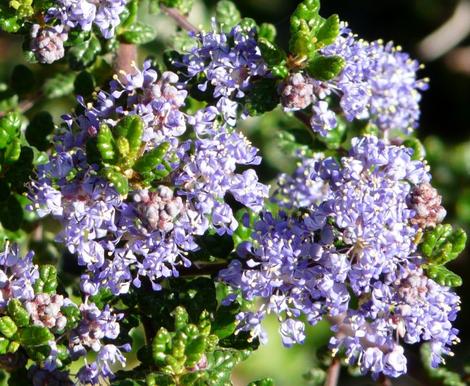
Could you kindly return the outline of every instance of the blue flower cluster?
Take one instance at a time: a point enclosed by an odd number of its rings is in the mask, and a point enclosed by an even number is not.
[[[127,0],[98,0],[94,1],[84,0],[56,0],[46,13],[45,20],[49,25],[33,24],[31,31],[31,49],[40,63],[45,63],[50,64],[62,58],[65,52],[64,47],[64,42],[68,40],[69,32],[78,30],[85,31],[91,31],[94,26],[99,30],[101,35],[106,39],[112,38],[115,34],[116,27],[121,23],[120,17],[126,9]]]
[[[94,1],[84,0],[57,0],[53,7],[49,9],[47,15],[48,21],[57,21],[67,29],[73,29],[78,28],[84,31],[90,31],[94,25],[99,29],[103,37],[108,39],[114,36],[115,29],[120,22],[120,15],[125,9],[127,0],[98,0]]]
[[[326,135],[328,131],[337,126],[336,114],[341,113],[347,120],[366,119],[383,131],[397,130],[407,133],[411,132],[417,125],[420,113],[419,104],[421,97],[420,92],[428,88],[428,79],[417,79],[417,72],[420,68],[419,63],[391,43],[384,45],[381,41],[369,42],[359,39],[344,23],[341,32],[334,43],[322,49],[321,53],[326,56],[338,56],[344,59],[345,66],[338,76],[328,81],[316,80],[305,74],[295,73],[288,78],[281,90],[281,102],[286,110],[298,110],[312,106],[311,128],[321,135]],[[340,112],[330,105],[334,99],[339,99]]]
[[[63,231],[58,237],[88,270],[82,277],[82,290],[93,295],[102,287],[109,288],[115,294],[127,293],[131,284],[140,286],[142,277],[148,278],[156,289],[160,288],[159,279],[178,275],[178,267],[191,265],[185,254],[198,248],[194,238],[211,230],[219,234],[232,233],[238,226],[231,208],[225,201],[226,194],[231,194],[235,200],[253,210],[260,211],[269,188],[259,182],[255,171],[249,167],[239,174],[236,167],[256,165],[261,161],[257,151],[242,134],[218,123],[217,108],[209,107],[187,116],[182,110],[187,93],[178,86],[178,76],[169,72],[163,73],[160,79],[147,61],[143,70],[128,76],[125,82],[112,81],[109,92],[100,91],[93,105],[83,103],[83,114],[65,117],[68,126],[65,132],[56,142],[56,151],[47,164],[41,166],[30,197],[40,216],[51,214],[63,223]],[[121,118],[136,114],[144,123],[141,150],[143,156],[162,145],[168,146],[163,162],[169,169],[167,176],[154,186],[142,187],[133,170],[121,170],[129,178],[130,192],[122,197],[109,181],[100,174],[98,166],[87,158],[87,143],[98,135],[103,123],[113,128]]]
[[[181,61],[178,65],[188,80],[195,78],[200,91],[210,90],[216,102],[216,107],[229,125],[233,126],[236,122],[241,101],[252,86],[252,79],[256,77],[264,77],[268,75],[268,71],[255,38],[255,31],[246,31],[240,26],[236,26],[227,34],[218,31],[217,25],[213,21],[213,31],[206,33],[202,32],[192,36],[196,39],[196,44],[188,53],[183,56]]]
[[[286,346],[302,342],[305,338],[303,318],[313,325],[325,316],[330,321],[335,335],[329,343],[334,353],[339,350],[346,355],[350,363],[358,365],[363,373],[370,371],[375,377],[381,374],[394,377],[406,373],[406,360],[401,342],[412,343],[428,340],[431,344],[433,365],[437,366],[445,355],[450,354],[450,346],[458,340],[452,323],[459,308],[459,298],[446,287],[440,285],[427,277],[422,270],[423,260],[416,251],[415,238],[420,228],[412,221],[417,212],[411,207],[410,198],[415,187],[428,184],[430,178],[425,163],[411,159],[412,151],[404,146],[391,145],[372,136],[353,139],[349,155],[341,158],[339,162],[331,158],[313,161],[307,170],[303,165],[290,180],[294,183],[308,171],[315,185],[323,181],[325,193],[320,198],[315,188],[311,201],[298,199],[298,191],[293,190],[292,202],[296,202],[303,211],[302,215],[280,213],[276,218],[267,212],[255,225],[251,242],[240,244],[237,252],[239,257],[220,273],[221,279],[240,291],[243,297],[249,300],[261,298],[265,301],[257,310],[244,312],[239,315],[239,330],[247,330],[264,340],[264,335],[260,323],[267,313],[275,313],[281,322],[280,332]]]
[[[123,314],[115,314],[109,306],[101,310],[93,303],[86,299],[78,308],[70,298],[65,298],[61,295],[44,293],[35,293],[33,286],[39,278],[39,267],[33,263],[33,251],[22,257],[17,245],[13,245],[10,249],[8,245],[5,251],[0,253],[0,314],[5,313],[11,301],[20,301],[27,312],[31,321],[34,326],[46,327],[59,336],[65,337],[67,350],[73,359],[87,356],[89,352],[96,352],[97,359],[91,364],[86,364],[78,371],[78,378],[81,383],[97,385],[103,380],[112,378],[114,374],[110,366],[118,362],[124,367],[125,359],[121,351],[130,351],[129,345],[118,347],[110,342],[118,337],[120,330],[119,320],[123,318]],[[67,378],[67,374],[60,371],[61,364],[56,340],[48,341],[50,352],[41,370],[33,371],[32,379],[47,377],[51,375]],[[80,318],[76,327],[66,334],[63,334],[67,322],[63,313],[63,307],[77,307]]]

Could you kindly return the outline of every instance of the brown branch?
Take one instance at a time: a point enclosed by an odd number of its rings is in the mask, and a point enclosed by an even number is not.
[[[174,8],[170,8],[163,5],[161,5],[161,10],[167,15],[173,19],[177,24],[180,27],[188,32],[199,33],[200,31],[198,28],[188,21],[188,19],[176,9]]]
[[[381,386],[392,386],[392,383],[390,379],[382,374],[379,378],[377,382],[378,385]]]
[[[131,74],[136,71],[135,65],[138,55],[137,46],[133,44],[124,43],[120,43],[119,47],[116,53],[114,61],[114,70],[118,75],[120,80],[123,82],[126,74]]]
[[[325,382],[324,386],[336,386],[338,383],[340,372],[341,366],[339,358],[333,358],[333,360],[327,371],[326,379]]]
[[[41,95],[39,94],[30,99],[26,99],[20,102],[16,108],[6,111],[0,111],[0,118],[6,115],[8,112],[13,111],[19,111],[20,113],[24,113],[30,110],[39,99],[40,99]]]

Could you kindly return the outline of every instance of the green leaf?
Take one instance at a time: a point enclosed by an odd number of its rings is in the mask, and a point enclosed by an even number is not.
[[[28,325],[30,320],[30,316],[26,309],[23,307],[21,302],[17,299],[11,299],[8,303],[7,309],[9,315],[13,320],[18,327],[24,327]]]
[[[222,0],[217,3],[216,10],[216,18],[217,22],[221,24],[223,31],[227,33],[235,26],[241,21],[241,15],[235,4],[231,1],[226,0]]]
[[[255,82],[253,87],[252,87],[247,95],[246,102],[245,106],[250,115],[254,116],[262,114],[266,112],[271,111],[276,108],[279,103],[279,98],[277,94],[277,82],[273,79],[264,78]]]
[[[30,326],[23,329],[20,334],[20,341],[22,345],[27,347],[31,347],[31,348],[48,344],[48,342],[54,340],[54,336],[46,327],[34,326]]]
[[[48,149],[51,143],[47,140],[47,136],[51,134],[54,130],[54,124],[51,114],[45,111],[43,111],[36,114],[28,126],[26,130],[26,138],[29,143],[34,146],[39,150],[44,151]]]
[[[276,28],[273,24],[267,23],[262,23],[259,28],[258,36],[261,38],[268,40],[266,41],[274,42],[276,38],[277,32]]]
[[[444,286],[453,287],[457,287],[463,284],[462,278],[445,267],[437,265],[433,265],[426,267],[427,276],[434,280],[439,284]]]
[[[63,307],[61,309],[62,314],[66,317],[67,321],[66,327],[67,329],[71,329],[75,328],[78,324],[82,317],[79,308],[74,305],[71,305]]]
[[[87,71],[81,71],[77,76],[73,83],[74,93],[83,97],[89,97],[94,91],[95,85],[95,81],[91,73]]]
[[[327,18],[321,26],[316,33],[316,37],[317,41],[316,45],[317,49],[319,49],[331,44],[335,41],[340,31],[340,21],[338,15],[334,14]]]
[[[46,80],[42,88],[43,95],[48,99],[60,98],[68,95],[72,93],[74,89],[74,85],[75,75],[72,73],[63,73],[59,72],[52,77]]]
[[[135,157],[141,148],[143,131],[144,129],[144,124],[142,120],[139,116],[135,115],[128,115],[118,122],[118,123],[113,129],[117,137],[123,137],[127,140],[129,149],[128,150],[130,157]]]
[[[17,65],[13,70],[11,77],[10,83],[13,90],[20,95],[22,95],[32,91],[35,86],[35,78],[34,74],[27,66],[23,65]]]
[[[281,79],[287,77],[289,71],[287,67],[287,57],[284,51],[278,47],[270,41],[266,39],[261,37],[258,41],[258,45],[260,49],[263,58],[266,62],[274,76]]]
[[[23,209],[19,201],[14,195],[10,195],[6,201],[7,202],[0,205],[0,220],[4,228],[11,231],[15,231],[18,230],[23,222]]]
[[[166,353],[167,344],[171,341],[171,337],[168,331],[164,328],[160,328],[152,342],[152,356],[154,361],[156,365],[161,365],[165,364]]]
[[[146,153],[137,161],[133,167],[134,170],[140,173],[143,172],[143,173],[152,171],[159,165],[162,163],[163,158],[167,152],[170,147],[170,143],[163,143],[157,147]]]
[[[421,246],[421,250],[423,254],[431,264],[441,265],[455,259],[464,249],[467,237],[465,231],[460,228],[454,230],[450,224],[439,224],[433,229],[428,231],[424,234]]]
[[[21,142],[19,138],[15,138],[7,147],[4,154],[4,159],[6,164],[10,164],[15,162],[19,159],[21,152]]]
[[[11,112],[0,118],[0,149],[5,148],[18,134],[22,124],[21,115],[15,112]]]
[[[4,335],[7,338],[12,338],[14,334],[18,331],[18,329],[14,321],[8,316],[3,316],[1,317],[0,318],[0,333]]]
[[[223,339],[231,335],[235,332],[237,323],[236,319],[236,315],[240,312],[240,308],[237,303],[233,303],[228,306],[222,306],[218,309],[212,324],[212,331],[219,339]]]
[[[185,307],[178,307],[173,311],[173,315],[175,320],[175,329],[176,331],[184,329],[184,328],[188,323],[189,317],[187,311],[183,308]]]
[[[326,81],[330,80],[334,78],[341,72],[344,67],[345,63],[344,59],[338,56],[316,56],[308,64],[307,70],[312,77],[316,79]]]
[[[182,12],[184,14],[188,14],[190,11],[192,7],[193,3],[194,0],[160,0],[160,3],[170,8],[175,8]]]
[[[2,337],[0,337],[0,355],[2,355],[7,354],[8,350],[8,345],[9,347],[10,341],[9,340]]]
[[[41,290],[42,291],[35,291],[36,293],[41,292],[51,294],[55,293],[58,284],[57,279],[57,271],[55,267],[51,265],[42,265],[39,269],[40,278],[43,284]]]
[[[122,174],[118,171],[112,168],[107,168],[103,170],[103,174],[105,178],[109,180],[112,185],[120,195],[125,196],[128,194],[129,190],[129,186],[128,179]]]
[[[116,157],[115,150],[114,151],[115,145],[114,140],[110,127],[105,124],[101,124],[97,137],[97,148],[101,155],[102,159],[107,161],[112,160]]]
[[[94,34],[90,34],[89,38],[72,46],[68,52],[68,59],[71,69],[76,70],[80,70],[87,67],[92,64],[97,56],[101,50],[101,45],[99,40]]]
[[[0,29],[8,33],[14,33],[18,32],[22,25],[23,24],[18,15],[10,16],[12,15],[6,15],[2,13],[4,12],[0,12]]]
[[[412,158],[414,160],[424,160],[426,156],[426,151],[424,147],[424,146],[419,139],[415,138],[407,138],[403,143],[403,145],[409,148],[413,149],[413,153]]]
[[[10,183],[12,188],[15,192],[24,192],[26,189],[25,185],[30,179],[32,173],[34,156],[32,149],[30,147],[22,146],[20,156],[18,160],[10,165],[5,175],[6,181]],[[13,205],[16,209],[16,205],[14,202]],[[19,212],[16,212],[16,215],[19,215]]]
[[[266,378],[259,380],[249,383],[247,386],[274,386],[275,384],[273,379],[269,378]]]
[[[127,30],[123,32],[120,36],[121,41],[125,43],[134,44],[138,44],[140,45],[148,43],[155,39],[156,34],[154,28],[141,22],[137,22],[129,27]]]

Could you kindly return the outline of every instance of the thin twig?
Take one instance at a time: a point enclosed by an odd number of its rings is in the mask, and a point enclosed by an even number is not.
[[[333,358],[333,360],[327,371],[326,380],[324,386],[337,386],[339,378],[340,370],[341,366],[339,358]]]
[[[189,32],[198,33],[201,31],[198,28],[188,21],[188,19],[176,9],[174,8],[170,8],[163,5],[161,5],[161,10],[175,21],[179,27]]]
[[[449,51],[453,48],[460,42],[467,37],[470,32],[470,0],[461,0],[458,4],[452,16],[442,25],[440,27],[425,38],[418,44],[418,50],[422,58],[429,61],[435,60]]]
[[[34,105],[36,101],[40,98],[40,97],[39,93],[38,95],[30,99],[26,99],[22,101],[18,104],[15,109],[11,109],[11,111],[18,111],[22,113],[24,113],[31,109]],[[6,115],[9,111],[0,111],[0,118]]]

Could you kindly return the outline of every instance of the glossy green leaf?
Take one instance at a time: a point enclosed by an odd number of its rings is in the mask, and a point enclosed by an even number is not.
[[[35,347],[48,344],[48,342],[54,340],[54,336],[46,327],[34,326],[30,326],[21,330],[20,337],[20,341],[23,346],[30,347]]]
[[[426,156],[426,152],[424,146],[419,139],[415,138],[407,138],[403,143],[403,145],[409,148],[413,149],[413,153],[412,158],[414,160],[424,160]]]
[[[267,23],[262,23],[259,28],[258,36],[261,38],[268,40],[266,41],[274,42],[276,38],[277,34],[277,32],[276,28],[273,24]]]
[[[30,316],[26,309],[23,307],[21,302],[17,299],[11,299],[8,303],[7,310],[9,315],[18,327],[24,327],[28,325],[30,321]]]
[[[317,40],[316,44],[317,50],[331,44],[334,43],[340,31],[340,21],[338,15],[334,14],[327,18],[322,24],[316,32],[315,36]]]
[[[101,124],[97,137],[97,148],[101,155],[102,159],[107,161],[112,160],[116,157],[115,148],[115,142],[110,128],[105,124]]]
[[[134,170],[138,172],[149,172],[153,170],[162,163],[163,158],[166,154],[170,147],[170,143],[163,143],[157,147],[146,153],[137,161],[133,167]]]
[[[153,27],[140,22],[137,22],[129,27],[126,31],[123,32],[120,36],[121,41],[125,43],[134,44],[138,44],[140,45],[148,43],[155,39],[156,34]]]
[[[241,15],[235,4],[231,1],[226,0],[222,0],[217,3],[216,10],[216,18],[217,22],[221,25],[223,31],[227,33],[235,26],[241,21]]]
[[[288,76],[289,71],[287,67],[287,57],[284,51],[278,47],[270,41],[266,39],[261,37],[258,41],[258,45],[264,60],[265,60],[271,71],[273,75],[277,78],[283,79]]]
[[[443,266],[431,265],[426,268],[427,275],[441,285],[446,286],[453,287],[457,287],[463,284],[462,278],[458,275]]]
[[[111,184],[116,190],[119,194],[125,196],[128,194],[129,190],[129,186],[128,179],[122,174],[118,171],[114,169],[110,168],[107,168],[103,170],[103,174],[105,178],[109,180]]]
[[[67,321],[66,327],[67,329],[71,329],[75,328],[78,324],[82,317],[79,308],[73,305],[68,305],[70,306],[65,306],[61,308],[61,310],[62,314],[66,317]]]
[[[90,36],[85,40],[72,45],[72,46],[69,50],[67,55],[70,67],[75,70],[80,70],[87,67],[92,64],[95,60],[96,56],[100,53],[101,49],[101,44],[98,38],[94,34],[90,34]]]
[[[8,347],[10,343],[11,342],[7,339],[6,338],[0,337],[0,355],[3,355],[7,353],[8,351]]]
[[[17,136],[22,124],[21,118],[20,114],[15,112],[11,112],[0,118],[0,149],[4,148]]]
[[[44,265],[39,267],[39,277],[43,284],[40,292],[46,293],[50,294],[55,293],[57,286],[58,282],[57,281],[57,271],[54,265]],[[37,293],[40,291],[36,291]]]
[[[75,73],[66,73],[58,72],[51,77],[46,80],[42,88],[42,93],[46,98],[51,99],[63,97],[68,95],[72,93],[74,89]]]
[[[18,138],[14,138],[11,143],[6,147],[4,155],[4,160],[6,164],[10,164],[16,162],[19,158],[21,154],[21,140]]]
[[[460,228],[454,230],[450,224],[439,224],[433,229],[429,230],[424,234],[421,246],[421,250],[423,254],[431,264],[441,265],[453,260],[462,252],[465,247],[467,237],[465,231]]]
[[[314,78],[320,80],[326,81],[330,80],[334,78],[341,72],[344,67],[345,63],[344,59],[338,56],[318,56],[317,56],[309,62],[307,69],[308,73]]]
[[[18,331],[18,328],[13,320],[8,316],[3,316],[1,317],[0,318],[0,333],[6,337],[7,338],[12,338],[14,334]]]

